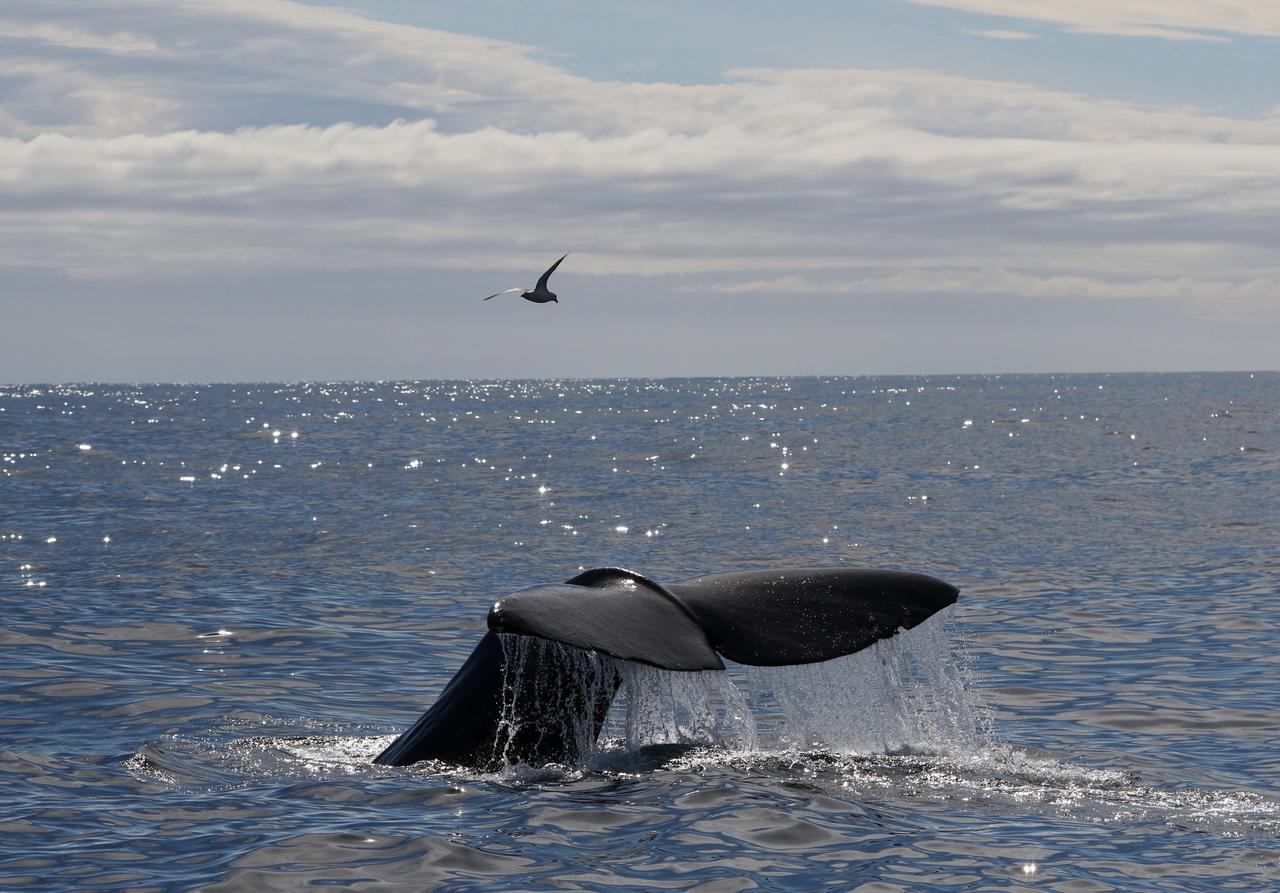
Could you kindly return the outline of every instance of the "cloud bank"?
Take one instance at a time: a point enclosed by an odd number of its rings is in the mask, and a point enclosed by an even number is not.
[[[603,82],[573,75],[528,46],[371,20],[347,11],[276,1],[113,0],[87,5],[52,1],[8,10],[0,19],[0,265],[85,277],[197,276],[200,270],[529,269],[567,247],[574,249],[577,272],[605,276],[663,276],[688,293],[992,293],[1036,297],[1161,298],[1208,316],[1276,303],[1280,273],[1280,110],[1249,119],[1182,108],[1151,108],[1010,82],[981,80],[937,72],[852,69],[731,71],[715,85]],[[1280,32],[1280,14],[1253,3],[1011,4],[998,0],[926,0],[933,4],[1082,28],[1266,34]]]
[[[1265,37],[1280,36],[1280,6],[1268,0],[1072,0],[1065,2],[1058,0],[906,0],[917,5],[940,7],[991,16],[1048,22],[1076,32],[1133,37],[1145,37],[1179,41],[1204,41],[1225,42],[1232,34]]]

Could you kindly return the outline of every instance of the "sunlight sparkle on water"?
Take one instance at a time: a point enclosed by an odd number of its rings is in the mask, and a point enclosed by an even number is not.
[[[728,881],[750,860],[767,859],[770,882],[798,889],[871,881],[908,890],[1037,886],[1270,889],[1280,817],[1266,732],[1276,693],[1255,670],[1266,658],[1268,545],[1276,508],[1266,445],[1279,424],[1270,381],[1210,375],[1112,377],[1102,392],[1095,376],[928,379],[700,380],[299,385],[115,388],[96,415],[51,419],[46,431],[0,386],[0,563],[10,602],[16,700],[1,720],[22,753],[0,773],[12,813],[0,850],[49,867],[7,866],[44,883],[110,887],[231,885],[248,870],[319,885],[366,874],[370,883],[440,869],[460,888],[517,882],[646,889],[674,880]],[[880,648],[843,669],[727,672],[751,710],[644,669],[633,673],[612,726],[595,763],[509,777],[371,762],[458,666],[487,602],[519,585],[619,561],[666,581],[775,560],[801,566],[844,562],[935,572],[963,589],[953,614],[969,630],[952,664],[940,665],[914,628],[910,653]],[[377,669],[383,662],[417,667],[391,694]],[[752,718],[757,747],[737,748],[728,721]],[[931,671],[978,678],[972,703]],[[140,788],[159,796],[155,810],[131,810]],[[242,635],[214,623],[264,616]],[[701,854],[691,823],[720,837]],[[383,595],[361,598],[353,566]],[[393,474],[417,455],[424,477]],[[387,835],[367,825],[370,796]],[[144,850],[146,858],[122,867],[115,856]],[[291,439],[310,414],[308,445]],[[972,706],[974,724],[947,718]],[[921,847],[887,846],[898,834]]]

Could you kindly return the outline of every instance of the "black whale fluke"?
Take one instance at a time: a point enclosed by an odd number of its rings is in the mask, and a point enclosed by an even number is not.
[[[957,600],[956,588],[927,575],[894,571],[836,568],[785,569],[709,575],[664,586],[620,567],[588,570],[565,583],[522,589],[495,602],[488,616],[489,630],[431,708],[374,760],[381,765],[404,765],[428,759],[489,768],[508,762],[539,764],[575,761],[597,736],[621,680],[613,657],[678,671],[724,670],[721,655],[741,664],[771,666],[813,663],[851,654],[916,625]],[[498,634],[514,634],[566,646],[522,651],[518,668],[511,665]]]

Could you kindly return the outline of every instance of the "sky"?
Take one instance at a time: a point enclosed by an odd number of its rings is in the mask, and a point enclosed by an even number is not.
[[[0,382],[7,383],[1141,371],[1277,369],[1280,355],[1280,6],[1272,0],[817,0],[799,9],[756,0],[603,5],[585,2],[346,0],[340,4],[286,0],[47,0],[0,6]],[[482,297],[533,281],[567,251],[551,284],[559,304]]]

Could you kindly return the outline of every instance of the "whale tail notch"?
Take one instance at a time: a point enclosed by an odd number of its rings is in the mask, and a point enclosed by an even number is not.
[[[628,660],[676,671],[724,670],[723,656],[743,665],[776,666],[820,662],[853,653],[914,626],[956,601],[959,592],[948,584],[923,574],[846,568],[806,568],[710,575],[664,586],[620,567],[585,571],[565,583],[524,589],[496,601],[488,616],[489,630],[431,708],[373,761],[382,765],[404,765],[430,759],[485,768],[520,762],[532,765],[575,762],[594,744],[621,679],[618,661]]]

